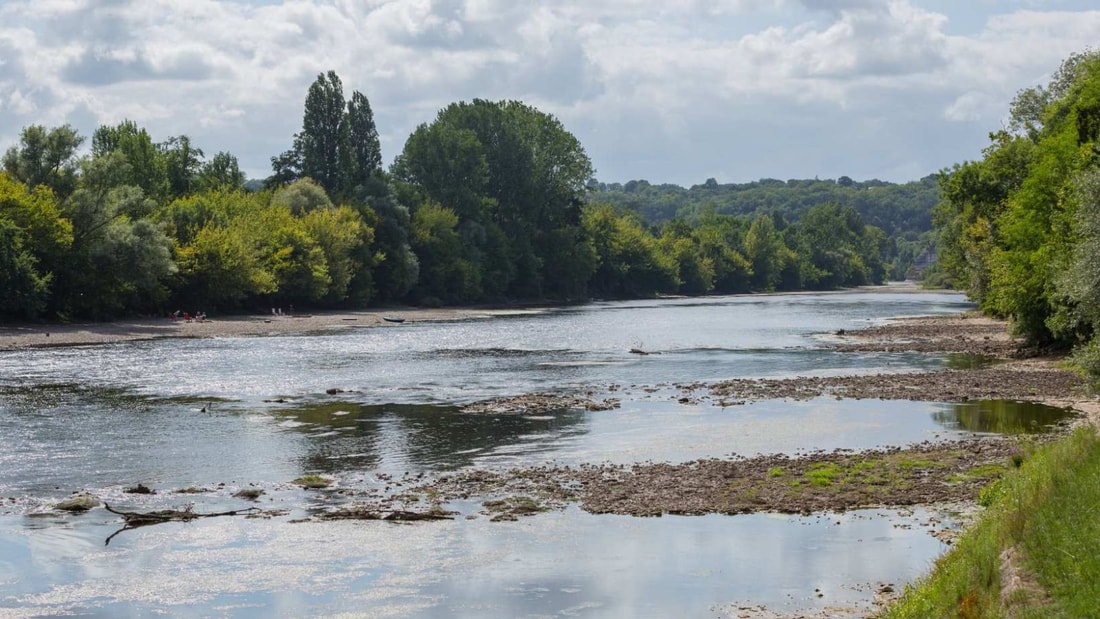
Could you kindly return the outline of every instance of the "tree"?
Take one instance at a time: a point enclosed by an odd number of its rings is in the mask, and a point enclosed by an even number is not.
[[[264,181],[264,188],[269,189],[275,189],[289,184],[301,178],[303,174],[302,143],[301,134],[295,134],[293,140],[293,147],[277,156],[271,158],[273,174]]]
[[[118,183],[139,187],[147,197],[158,200],[165,199],[169,194],[169,183],[167,161],[160,148],[155,145],[147,131],[128,119],[115,126],[100,126],[94,133],[92,139],[92,156],[98,158],[115,153],[122,154],[129,166]],[[187,140],[187,154],[177,151],[179,182],[189,183],[189,169],[193,167],[194,161],[188,161],[194,154]]]
[[[714,265],[712,260],[704,255],[699,244],[694,236],[694,231],[684,220],[672,220],[663,227],[660,243],[660,251],[677,265],[679,285],[678,293],[692,295],[699,295],[711,292],[714,287]]]
[[[876,273],[883,272],[880,268],[874,271],[868,265],[870,248],[878,249],[877,244],[867,242],[868,228],[854,208],[835,204],[827,204],[811,209],[800,219],[798,232],[799,254],[803,261],[803,281],[806,286],[825,289],[882,282],[875,279]]]
[[[51,298],[51,308],[65,315],[97,319],[109,319],[125,313],[159,311],[160,304],[168,295],[167,281],[176,273],[171,241],[162,228],[147,219],[156,207],[155,202],[147,198],[141,188],[126,184],[132,173],[132,167],[121,149],[85,160],[79,187],[63,205],[62,214],[73,223],[73,243],[55,277],[55,293]]]
[[[352,284],[358,272],[369,270],[373,265],[369,257],[362,254],[358,251],[360,247],[370,245],[374,239],[373,230],[365,224],[357,212],[346,206],[325,209],[316,209],[309,212],[301,219],[305,230],[316,242],[324,255],[327,271],[330,281],[328,290],[323,300],[331,304],[345,303],[352,291]]]
[[[0,216],[9,220],[18,227],[23,247],[33,255],[38,271],[48,278],[61,267],[73,241],[73,224],[64,217],[53,192],[44,184],[38,185],[32,192],[23,184],[11,178],[5,173],[0,173]]]
[[[341,153],[347,140],[347,127],[344,122],[345,104],[341,80],[333,70],[319,75],[309,89],[305,103],[302,131],[300,135],[301,171],[303,176],[311,178],[321,185],[328,193],[333,194],[343,189],[343,170]]]
[[[84,140],[71,126],[65,125],[48,130],[41,125],[33,125],[23,129],[20,139],[20,145],[11,147],[4,155],[2,161],[4,170],[15,179],[19,180],[32,189],[40,185],[48,186],[60,200],[66,199],[76,187],[78,166],[76,152]]]
[[[239,167],[239,163],[236,157],[229,153],[223,151],[216,154],[202,165],[195,180],[195,187],[198,192],[218,189],[233,190],[240,190],[244,188],[245,176]]]
[[[334,208],[333,202],[329,198],[324,189],[310,179],[304,178],[293,183],[286,187],[276,191],[272,199],[274,205],[285,207],[295,216],[302,216],[315,210],[321,209],[325,210]]]
[[[210,310],[229,310],[247,306],[248,302],[278,293],[278,283],[270,267],[266,239],[273,235],[277,226],[287,224],[289,217],[271,217],[268,212],[275,211],[282,215],[289,215],[286,207],[272,206],[270,193],[248,193],[240,191],[215,190],[192,195],[175,201],[160,213],[161,221],[173,231],[177,242],[176,260],[179,266],[179,275],[175,298],[177,305]]]
[[[0,296],[0,316],[33,319],[45,308],[50,276],[40,274],[36,268],[36,259],[25,247],[23,235],[16,224],[0,214],[0,290],[4,291]]]
[[[492,268],[496,274],[512,276],[504,284],[508,297],[523,298],[550,296],[564,298],[575,294],[591,274],[594,263],[588,260],[565,260],[560,252],[562,239],[582,253],[587,242],[578,236],[584,192],[592,174],[591,162],[575,137],[568,133],[556,119],[520,102],[475,100],[468,103],[455,103],[441,110],[434,122],[417,128],[393,167],[394,175],[419,189],[425,198],[453,210],[459,218],[458,229],[472,247],[467,255],[475,259],[483,276],[489,272],[488,256],[499,255],[500,241],[506,241],[509,269]],[[494,248],[486,245],[493,238]]]
[[[1033,142],[1039,141],[1044,126],[1053,104],[1067,95],[1076,83],[1089,69],[1090,63],[1094,63],[1097,57],[1097,52],[1086,51],[1072,54],[1064,60],[1046,87],[1041,85],[1019,91],[1009,107],[1009,129],[1018,135],[1023,135]]]
[[[456,229],[459,221],[458,216],[451,210],[430,202],[418,207],[413,214],[410,232],[410,241],[419,261],[419,279],[412,293],[420,302],[429,304],[452,303],[474,300],[480,296],[480,275],[474,266],[463,257],[463,249],[460,237]]]
[[[202,150],[192,146],[190,138],[185,135],[173,137],[158,145],[164,160],[165,173],[167,178],[167,197],[171,199],[189,194],[194,190],[197,177],[203,164],[204,154]]]
[[[1038,346],[1069,346],[1088,339],[1096,326],[1081,305],[1089,303],[1087,290],[1078,279],[1065,275],[1076,267],[1087,271],[1089,265],[1082,260],[1081,250],[1090,246],[1091,228],[1088,219],[1087,193],[1074,188],[1100,161],[1100,52],[1087,52],[1069,57],[1047,86],[1022,91],[1012,106],[1011,132],[994,133],[981,161],[958,166],[943,177],[944,203],[938,208],[937,221],[941,235],[940,270],[964,284],[986,312],[1011,318],[1016,331]]]
[[[273,175],[264,181],[267,188],[275,188],[289,184],[304,177],[314,179],[332,198],[343,201],[370,184],[371,177],[381,172],[382,155],[372,110],[367,97],[358,91],[354,91],[350,100],[345,101],[342,82],[337,74],[332,70],[319,75],[309,88],[305,99],[302,130],[294,135],[292,148],[271,159]]]
[[[764,215],[758,215],[752,221],[744,241],[746,258],[751,264],[752,273],[751,284],[753,289],[763,291],[775,291],[780,285],[785,254],[789,252],[775,228],[772,218]]]
[[[590,293],[597,297],[625,297],[630,298],[649,297],[659,292],[672,293],[678,288],[677,265],[672,259],[660,251],[656,239],[644,229],[636,216],[631,214],[617,214],[611,205],[593,205],[586,209],[583,216],[584,229],[598,257],[598,264],[590,280]]]
[[[344,123],[346,127],[346,139],[344,146],[346,160],[343,184],[345,190],[350,190],[367,182],[372,175],[382,170],[382,156],[379,138],[371,107],[367,97],[358,91],[354,91],[348,103]]]
[[[474,130],[437,122],[430,125],[423,124],[417,127],[407,140],[404,150],[394,164],[394,174],[402,180],[413,185],[430,200],[453,210],[463,221],[486,222],[495,203],[487,194],[490,172],[483,145]]]
[[[361,269],[353,280],[350,296],[362,303],[372,296],[376,296],[379,302],[394,302],[402,299],[417,282],[419,275],[419,263],[410,243],[411,216],[405,204],[409,203],[397,190],[394,183],[382,172],[371,178],[367,185],[356,189],[353,204],[359,211],[366,225],[374,230],[374,243],[362,247],[369,254],[364,256],[360,263],[374,265],[373,270]]]
[[[178,248],[177,257],[182,282],[177,293],[180,301],[197,309],[216,310],[234,309],[240,307],[245,300],[251,297],[273,294],[276,290],[276,282],[271,273],[262,268],[258,249],[240,229],[238,220],[234,226],[226,227],[209,224],[198,230],[189,244]]]
[[[703,220],[692,234],[698,245],[700,254],[713,270],[713,291],[721,294],[740,293],[749,291],[752,265],[740,250],[743,244],[745,222],[733,216],[721,215],[711,212],[704,216]]]

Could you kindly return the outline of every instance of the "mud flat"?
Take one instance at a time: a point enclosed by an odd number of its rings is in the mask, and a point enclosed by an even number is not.
[[[1015,440],[989,438],[856,452],[845,450],[815,453],[797,457],[774,455],[734,459],[705,459],[684,463],[648,463],[629,465],[582,465],[575,467],[536,467],[497,472],[474,470],[447,475],[404,492],[405,500],[415,502],[419,495],[437,501],[488,497],[487,506],[519,497],[528,504],[539,507],[528,513],[557,508],[574,501],[589,513],[640,516],[726,514],[769,512],[804,514],[845,511],[873,507],[897,507],[977,500],[982,487],[1011,467],[1018,466],[1027,455]]]
[[[1011,336],[1005,322],[972,312],[955,315],[901,318],[859,330],[837,332],[840,342],[835,345],[836,350],[855,352],[902,352],[957,353],[985,355],[1003,358],[1021,357],[1026,354],[1019,340]]]
[[[573,501],[589,512],[645,516],[759,512],[806,513],[977,501],[982,488],[1009,468],[1021,465],[1028,449],[1013,437],[986,437],[856,452],[847,450],[814,453],[793,457],[777,455],[730,459],[707,459],[684,463],[588,464],[575,467],[535,467],[497,472],[476,470],[447,475],[409,489],[404,498],[415,501],[419,494],[441,500],[519,497],[549,510]],[[768,399],[807,399],[825,396],[838,398],[959,402],[970,400],[1011,400],[1039,402],[1074,409],[1086,420],[1097,416],[1097,404],[1078,375],[1061,367],[1059,358],[1011,359],[1021,348],[1002,322],[970,314],[961,316],[905,318],[863,330],[840,334],[836,349],[855,351],[880,350],[943,353],[961,352],[999,357],[1003,362],[976,369],[828,377],[797,377],[785,379],[739,379],[710,384],[677,385],[686,399],[727,406]],[[1029,440],[1047,441],[1054,433]],[[489,404],[489,411],[506,403]]]

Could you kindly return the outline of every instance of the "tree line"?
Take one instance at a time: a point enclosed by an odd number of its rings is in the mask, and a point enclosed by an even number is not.
[[[812,207],[830,203],[852,206],[868,224],[881,228],[889,235],[913,238],[932,229],[931,212],[939,200],[938,177],[933,174],[916,181],[899,184],[877,180],[857,181],[845,176],[835,179],[791,179],[786,181],[768,178],[746,183],[719,183],[713,178],[687,188],[672,184],[652,184],[645,180],[633,180],[626,183],[593,183],[591,200],[609,202],[636,212],[648,223],[657,224],[676,218],[694,220],[705,211],[712,210],[722,214],[747,215],[767,213],[795,220]]]
[[[593,167],[581,144],[557,119],[521,102],[476,100],[451,104],[414,130],[389,170],[385,170],[370,101],[357,90],[346,99],[340,78],[332,71],[319,75],[306,94],[302,127],[288,150],[272,158],[272,173],[259,189],[246,182],[235,156],[221,151],[209,157],[184,134],[158,142],[132,121],[97,128],[84,155],[85,138],[70,127],[29,126],[3,156],[0,186],[0,316],[9,319],[108,319],[124,315],[162,315],[179,307],[210,312],[241,312],[276,306],[355,308],[399,302],[425,305],[586,299],[831,288],[882,282],[896,265],[897,244],[883,229],[867,224],[857,208],[833,200],[814,205],[792,222],[781,213],[729,214],[710,207],[653,225],[633,210],[593,196]]]
[[[1076,348],[1077,359],[1098,379],[1100,373],[1100,146],[1100,52],[1089,51],[1067,57],[1048,85],[1021,90],[1012,102],[1007,127],[992,134],[982,159],[958,164],[939,175],[944,198],[934,213],[939,243],[939,259],[934,279],[963,288],[990,314],[1011,319],[1016,331],[1037,347]]]
[[[592,183],[588,200],[597,203],[609,203],[637,214],[649,225],[659,227],[672,220],[683,220],[695,225],[706,214],[738,215],[750,218],[760,214],[769,215],[777,222],[796,221],[813,208],[831,204],[852,207],[866,223],[882,230],[888,237],[882,258],[888,265],[888,278],[906,279],[917,261],[935,248],[935,237],[932,233],[931,213],[939,198],[938,176],[930,175],[917,181],[899,184],[876,180],[856,181],[846,176],[835,179],[763,179],[747,183],[719,183],[713,178],[687,188],[672,184],[652,184],[645,180],[633,180],[626,183]]]

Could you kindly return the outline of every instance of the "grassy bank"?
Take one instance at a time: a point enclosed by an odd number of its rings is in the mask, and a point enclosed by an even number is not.
[[[966,618],[1005,617],[1100,617],[1100,438],[1092,427],[1083,428],[1061,440],[1037,448],[1027,455],[1019,469],[1012,470],[982,495],[990,506],[977,525],[958,541],[957,545],[937,562],[931,574],[905,592],[901,599],[882,614],[887,618],[961,617]]]

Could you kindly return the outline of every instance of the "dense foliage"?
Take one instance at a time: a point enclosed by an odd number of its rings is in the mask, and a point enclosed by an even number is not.
[[[686,189],[677,185],[667,184],[654,185],[642,179],[624,183],[594,183],[590,199],[595,202],[606,202],[636,212],[649,224],[659,224],[677,218],[693,221],[706,212],[747,216],[761,213],[780,216],[793,221],[813,207],[833,203],[853,207],[867,223],[882,229],[890,236],[907,236],[912,238],[931,229],[931,212],[938,200],[937,176],[931,175],[917,181],[899,184],[875,180],[859,182],[845,176],[835,180],[795,179],[788,180],[768,179],[739,184],[721,184],[712,178],[701,184]]]
[[[852,207],[866,223],[884,231],[889,239],[882,258],[890,264],[888,276],[895,279],[905,279],[921,259],[933,253],[935,244],[930,215],[939,198],[938,177],[931,175],[917,181],[899,184],[875,180],[860,182],[845,176],[835,180],[795,179],[787,180],[767,179],[741,184],[721,184],[712,178],[701,184],[686,188],[670,184],[653,185],[643,179],[624,183],[594,183],[588,199],[594,203],[609,203],[638,214],[648,225],[662,225],[669,220],[680,219],[695,223],[708,212],[751,217],[762,213],[786,221],[796,222],[813,208],[833,204]]]
[[[222,152],[209,157],[184,134],[159,142],[130,120],[96,129],[84,153],[85,138],[70,127],[29,126],[2,158],[0,193],[0,318],[101,319],[137,314],[163,315],[178,309],[209,312],[255,311],[273,307],[357,307],[398,301],[424,304],[573,299],[828,288],[878,283],[922,252],[924,239],[896,237],[866,221],[881,221],[893,230],[921,218],[886,199],[871,204],[814,189],[817,198],[801,198],[798,207],[732,209],[722,200],[704,201],[660,222],[647,220],[609,191],[593,193],[593,166],[579,141],[553,117],[518,101],[452,103],[414,131],[390,170],[385,170],[369,100],[359,91],[346,100],[338,75],[321,73],[306,94],[302,126],[288,151],[272,158],[272,175],[261,185],[246,181],[233,155]],[[891,189],[887,184],[847,182],[819,184],[860,195]]]
[[[1065,61],[1048,86],[1022,90],[1013,102],[1009,129],[994,133],[982,160],[961,164],[940,174],[944,200],[935,211],[939,239],[938,279],[967,289],[986,312],[1012,319],[1017,331],[1038,346],[1079,347],[1078,358],[1100,376],[1100,343],[1096,338],[1100,324],[1100,261],[1100,168],[1100,52],[1073,55]]]

